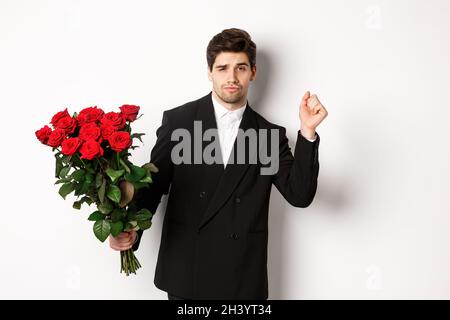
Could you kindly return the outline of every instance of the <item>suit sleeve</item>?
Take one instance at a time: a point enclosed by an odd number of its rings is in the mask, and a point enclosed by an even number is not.
[[[158,169],[158,173],[152,173],[152,182],[148,188],[142,188],[138,190],[135,196],[135,199],[138,209],[145,208],[149,210],[153,214],[155,214],[163,194],[167,194],[172,180],[173,164],[171,160],[172,141],[171,140],[171,130],[167,112],[166,110],[163,114],[162,123],[156,132],[157,140],[151,152],[151,161]],[[134,252],[138,249],[143,232],[143,230],[138,230],[138,237],[133,247]]]
[[[309,206],[312,202],[315,196],[319,169],[318,152],[320,137],[317,133],[315,142],[308,141],[298,130],[297,135],[297,140],[293,157],[289,146],[285,128],[281,128],[280,133],[279,158],[279,171],[274,175],[273,180],[274,184],[283,196],[292,206],[305,208]]]

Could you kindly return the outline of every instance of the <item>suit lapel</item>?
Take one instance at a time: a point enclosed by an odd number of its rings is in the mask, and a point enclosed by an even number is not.
[[[211,199],[207,208],[203,214],[198,227],[199,231],[203,227],[214,217],[229,198],[250,166],[247,160],[245,164],[239,164],[235,162],[227,164],[227,165],[219,181],[216,189]],[[217,129],[217,124],[215,118],[211,94],[211,92],[199,106],[198,117],[202,122],[202,126],[203,130],[211,128]],[[239,128],[245,131],[251,128],[257,129],[256,117],[249,104],[247,104]],[[237,143],[237,139],[235,139],[231,155],[236,158]],[[202,166],[205,171],[208,165],[204,164]],[[248,148],[246,148],[246,152],[248,152]]]

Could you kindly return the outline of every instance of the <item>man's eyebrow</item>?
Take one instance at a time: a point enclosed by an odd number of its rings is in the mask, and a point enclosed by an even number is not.
[[[249,66],[249,64],[245,62],[241,62],[236,64],[238,65],[236,66],[246,65],[244,66]],[[228,64],[224,64],[226,65],[219,65],[215,67],[217,68],[223,68],[228,66]]]

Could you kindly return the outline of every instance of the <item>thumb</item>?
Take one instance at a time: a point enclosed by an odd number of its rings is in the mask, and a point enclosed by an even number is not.
[[[310,97],[310,92],[308,91],[307,90],[303,97],[301,102],[301,106],[306,106],[307,101]]]

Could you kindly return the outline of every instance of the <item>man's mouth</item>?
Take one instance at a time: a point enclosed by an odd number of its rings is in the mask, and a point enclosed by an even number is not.
[[[225,91],[226,90],[230,92],[234,92],[238,90],[239,88],[240,87],[236,87],[228,86],[229,87],[225,87]]]

